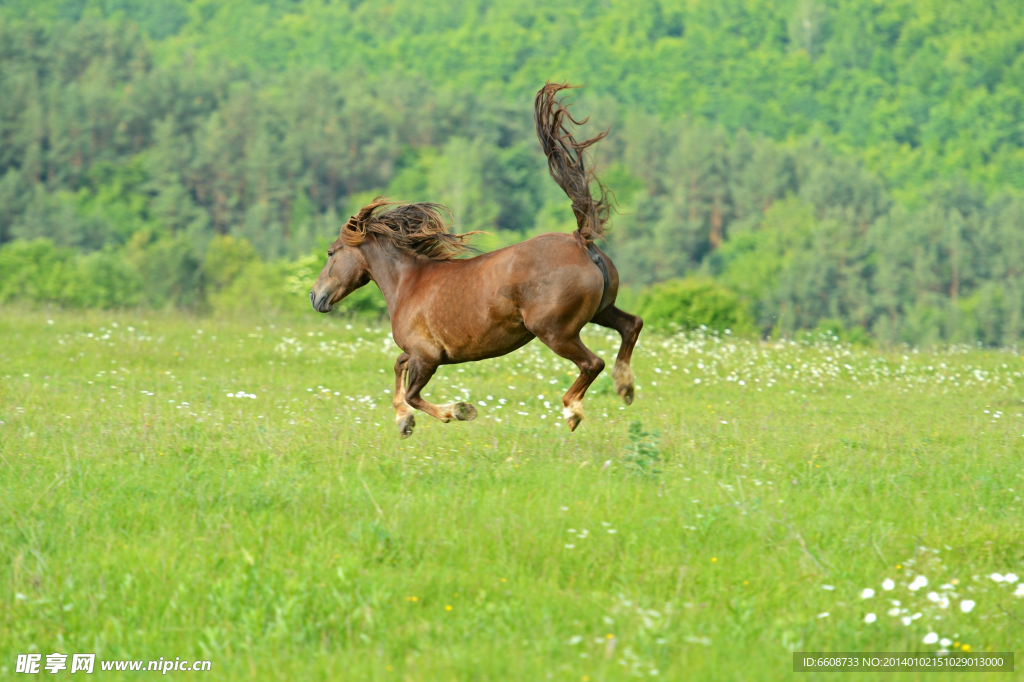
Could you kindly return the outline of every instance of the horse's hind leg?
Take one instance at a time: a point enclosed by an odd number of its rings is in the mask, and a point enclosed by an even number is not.
[[[612,373],[616,390],[628,406],[633,402],[634,392],[634,375],[630,365],[631,355],[643,325],[642,318],[624,312],[614,306],[610,306],[594,316],[591,322],[618,331],[622,339],[621,344]]]
[[[604,361],[583,344],[577,332],[571,338],[565,339],[554,338],[538,335],[542,342],[558,355],[575,362],[581,373],[563,397],[563,415],[573,432],[584,418],[582,400],[586,391],[603,369],[605,365]]]
[[[438,365],[434,362],[413,356],[408,359],[408,375],[404,398],[406,403],[413,408],[420,410],[446,423],[453,419],[459,421],[470,421],[476,418],[477,414],[476,408],[471,404],[464,402],[457,402],[439,406],[428,402],[420,396],[420,392],[436,371]]]
[[[405,376],[410,355],[403,352],[398,358],[395,365],[395,373],[396,377],[393,404],[396,411],[396,419],[400,436],[405,438],[410,436],[415,426],[415,421],[412,407],[406,402],[405,389]]]

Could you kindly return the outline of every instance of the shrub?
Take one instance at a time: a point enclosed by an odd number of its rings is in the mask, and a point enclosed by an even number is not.
[[[0,247],[0,302],[21,301],[67,303],[66,297],[72,291],[76,271],[75,254],[71,249],[59,249],[48,239],[17,240]]]
[[[118,251],[107,250],[79,256],[73,250],[56,247],[48,238],[29,241],[16,240],[0,248],[0,302],[18,301],[36,303],[54,303],[68,307],[112,308],[133,305],[139,302],[141,281],[137,272]]]
[[[210,309],[219,314],[254,308],[269,312],[312,313],[307,296],[323,264],[323,257],[310,255],[290,262],[261,261],[248,241],[227,236],[214,237],[203,257],[184,235],[156,236],[143,230],[135,234],[127,247],[80,254],[70,248],[57,247],[50,239],[16,240],[0,246],[0,302],[52,303],[66,307],[113,308],[141,305],[156,308],[172,305],[202,312]],[[366,285],[335,306],[337,313],[380,317],[387,314],[386,303],[376,285]]]
[[[203,263],[204,280],[208,291],[217,292],[228,286],[245,270],[247,266],[258,258],[256,251],[246,239],[223,235],[218,235],[212,239],[208,247]]]
[[[82,307],[103,308],[121,308],[135,305],[140,302],[142,285],[140,275],[125,259],[122,253],[110,250],[106,250],[78,257],[78,266],[79,280],[68,302]]]
[[[796,338],[809,341],[823,339],[829,341],[837,341],[853,345],[870,346],[874,344],[874,340],[866,330],[859,326],[847,327],[841,320],[832,318],[824,318],[818,321],[815,329],[801,331],[795,334]]]
[[[205,293],[203,285],[203,259],[193,242],[184,234],[158,236],[144,230],[136,233],[127,246],[126,257],[142,277],[140,299],[150,307],[161,308],[170,305],[184,308],[201,309],[205,303]]]
[[[652,285],[639,295],[637,303],[638,313],[649,324],[657,328],[672,330],[678,329],[693,330],[702,326],[719,331],[730,330],[734,333],[748,333],[753,331],[753,324],[749,314],[737,296],[729,290],[708,279],[685,278],[668,281]]]
[[[209,294],[208,301],[212,310],[218,314],[224,314],[260,312],[267,313],[296,312],[302,310],[303,298],[294,295],[287,290],[285,268],[281,263],[269,263],[259,260],[254,260],[249,263],[225,286],[218,291]]]
[[[988,346],[996,346],[1013,343],[1019,336],[1019,331],[1013,327],[1015,307],[1019,310],[1019,301],[1012,302],[1002,286],[992,283],[985,283],[969,297],[961,299],[955,309],[951,311],[955,324],[948,326],[953,327],[950,337],[955,341],[972,343],[979,342]]]

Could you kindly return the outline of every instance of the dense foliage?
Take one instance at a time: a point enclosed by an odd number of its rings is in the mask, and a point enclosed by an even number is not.
[[[1014,343],[1024,332],[1024,115],[1024,4],[1012,1],[974,2],[831,0],[734,0],[712,3],[655,2],[382,3],[90,0],[0,2],[0,245],[0,297],[63,301],[77,305],[207,305],[248,269],[250,282],[271,281],[251,271],[310,253],[335,232],[354,207],[382,190],[400,200],[436,200],[452,206],[458,229],[489,229],[498,244],[572,224],[568,203],[547,176],[532,132],[531,95],[548,78],[586,83],[578,108],[613,133],[601,147],[601,172],[622,205],[608,245],[626,284],[634,287],[691,275],[711,278],[737,295],[757,330],[790,333],[828,320],[868,330],[884,341]],[[254,250],[244,267],[216,271],[210,248],[226,235]],[[61,276],[90,281],[89,287],[57,286]]]

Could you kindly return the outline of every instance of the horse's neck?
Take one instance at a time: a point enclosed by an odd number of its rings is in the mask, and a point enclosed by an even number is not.
[[[424,260],[397,247],[389,241],[374,236],[365,241],[361,247],[369,269],[371,277],[380,289],[388,306],[389,313],[393,313],[399,300],[402,280],[423,267]]]

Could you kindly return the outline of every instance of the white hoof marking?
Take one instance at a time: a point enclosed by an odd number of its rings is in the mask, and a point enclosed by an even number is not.
[[[581,401],[576,401],[564,407],[563,412],[563,416],[569,425],[571,430],[574,430],[584,418],[584,413]]]

